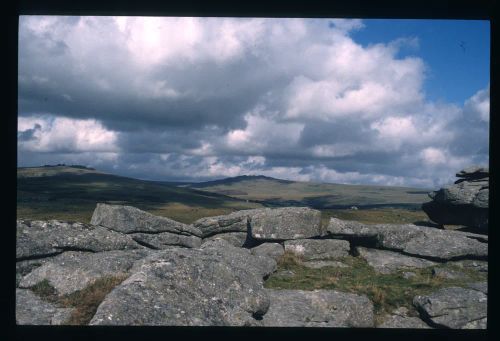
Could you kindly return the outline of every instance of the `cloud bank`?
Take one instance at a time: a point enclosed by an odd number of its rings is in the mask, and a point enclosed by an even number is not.
[[[450,182],[455,172],[469,164],[487,164],[489,155],[489,83],[461,105],[431,102],[425,97],[424,81],[429,67],[417,56],[398,57],[398,50],[407,45],[418,50],[417,37],[402,37],[390,43],[361,46],[351,36],[352,31],[365,29],[361,20],[209,18],[65,17],[22,16],[19,30],[19,65],[18,162],[21,167],[52,163],[76,163],[90,165],[105,171],[147,179],[168,180],[203,180],[246,174],[260,174],[294,180],[435,187]]]

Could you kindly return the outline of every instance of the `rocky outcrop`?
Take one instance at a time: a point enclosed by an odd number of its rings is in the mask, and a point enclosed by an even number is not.
[[[433,222],[443,225],[463,225],[477,228],[481,230],[486,230],[488,226],[489,172],[488,168],[480,167],[470,167],[459,172],[455,175],[460,178],[453,185],[442,188],[429,194],[432,201],[423,204],[422,208]]]
[[[332,259],[344,257],[349,254],[350,246],[349,242],[344,240],[330,239],[302,239],[298,240],[290,240],[284,242],[285,251],[290,251],[300,256],[304,261],[315,260],[319,260]]]
[[[17,260],[33,258],[45,257],[72,250],[93,252],[97,252],[115,250],[126,250],[143,248],[129,236],[124,234],[109,230],[101,226],[94,226],[81,223],[71,223],[54,220],[46,221],[37,221],[19,220],[17,223],[17,235],[16,256]]]
[[[42,300],[32,292],[26,289],[16,289],[16,325],[59,325],[64,324],[70,317],[73,309],[69,308],[60,308],[55,305]]]
[[[331,290],[317,290],[313,291],[293,290],[273,290],[267,289],[270,299],[270,304],[269,309],[263,317],[262,321],[264,326],[275,327],[374,327],[373,305],[371,301],[365,296]]]
[[[128,251],[119,250],[96,253],[80,252],[66,252],[50,259],[40,266],[32,271],[21,280],[19,284],[19,288],[29,288],[46,279],[50,285],[55,289],[58,295],[65,295],[83,289],[98,279],[107,276],[115,276],[127,273],[133,265],[135,261],[149,254],[149,250],[132,250]]]
[[[429,321],[433,325],[437,327],[443,327],[457,329],[482,329],[486,328],[487,320],[487,295],[478,290],[455,287],[449,287],[437,291],[429,295],[421,296],[416,296],[413,301],[414,304],[421,313],[423,318]]]
[[[155,233],[168,232],[176,234],[201,237],[202,234],[200,230],[190,225],[187,225],[165,217],[156,216],[131,206],[115,205],[111,205],[102,203],[98,203],[91,219],[91,224],[103,226],[109,229],[126,234],[131,233]]]
[[[396,252],[360,247],[356,247],[356,251],[360,257],[364,258],[371,267],[376,271],[383,274],[388,274],[399,270],[419,268],[422,268],[436,265],[436,263],[428,260],[414,257],[406,256]]]
[[[53,288],[55,295],[66,295],[87,288],[99,279],[107,277],[127,278],[107,294],[90,322],[95,325],[239,326],[289,326],[374,327],[373,303],[365,296],[331,290],[302,291],[298,290],[264,290],[264,280],[271,275],[284,279],[301,275],[299,270],[283,267],[277,274],[277,262],[286,250],[299,254],[303,266],[313,268],[356,266],[343,256],[363,257],[377,271],[386,275],[403,269],[410,276],[419,268],[432,266],[436,277],[443,274],[436,262],[446,262],[454,266],[442,271],[488,272],[487,236],[468,232],[451,231],[412,225],[367,225],[332,218],[325,233],[320,232],[318,211],[304,208],[259,209],[236,212],[227,215],[200,219],[190,226],[125,206],[99,205],[92,219],[95,225],[55,221],[17,221],[16,296],[16,321],[21,324],[59,324],[65,322],[71,312],[44,301],[31,292],[42,282]],[[486,318],[483,299],[488,296],[487,282],[463,284],[469,288],[450,288],[415,298],[414,303],[421,313],[420,319],[398,310],[387,316],[379,328],[423,328],[427,326],[457,328],[485,328]],[[343,277],[349,272],[338,269]],[[114,221],[108,217],[108,213],[119,220]]]
[[[443,230],[409,224],[404,225],[388,224],[365,225],[361,223],[350,221],[345,221],[332,217],[327,228],[327,233],[331,236],[346,238],[350,240],[354,243],[364,243],[368,242],[379,248],[387,249],[404,253],[408,255],[444,261],[462,258],[466,258],[487,259],[488,253],[488,244],[481,242],[469,234],[456,231]]]
[[[268,295],[262,286],[263,278],[273,269],[261,263],[268,261],[277,264],[268,257],[261,259],[251,255],[249,250],[234,247],[223,240],[216,240],[205,244],[199,249],[180,249],[161,250],[146,258],[131,276],[111,292],[100,305],[90,324],[95,325],[147,325],[196,326],[241,326],[258,324],[258,317],[266,313],[270,304]]]
[[[251,216],[251,221],[250,225],[252,237],[258,240],[274,240],[279,241],[295,239],[301,239],[313,237],[321,235],[321,226],[320,228],[321,215],[320,211],[311,209],[306,207],[284,207],[286,208],[268,209],[264,209],[256,210]]]

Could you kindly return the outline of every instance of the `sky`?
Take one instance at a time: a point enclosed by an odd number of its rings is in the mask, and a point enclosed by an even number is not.
[[[264,175],[288,180],[436,188],[453,182],[456,172],[470,165],[487,165],[489,161],[489,54],[490,34],[489,21],[225,18],[21,16],[19,22],[18,116],[18,166],[24,167],[63,163],[86,165],[105,172],[149,180],[174,181],[203,181],[242,175]]]

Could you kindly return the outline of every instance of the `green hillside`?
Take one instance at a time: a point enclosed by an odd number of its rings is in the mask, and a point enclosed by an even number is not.
[[[89,222],[97,202],[103,202],[135,206],[155,214],[166,216],[179,221],[189,223],[201,217],[220,214],[225,214],[241,209],[261,207],[261,205],[215,193],[209,193],[189,188],[183,188],[157,182],[140,180],[108,174],[78,166],[59,166],[57,167],[42,167],[18,168],[17,185],[17,217],[29,219],[56,219]]]

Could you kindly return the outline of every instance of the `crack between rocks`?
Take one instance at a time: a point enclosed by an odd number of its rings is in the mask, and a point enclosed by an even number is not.
[[[16,262],[24,261],[29,260],[35,260],[47,258],[51,257],[56,256],[64,252],[65,251],[59,251],[61,252],[46,253],[48,254],[39,255],[27,256],[16,258]]]
[[[134,238],[132,238],[136,243],[142,246],[146,247],[150,249],[156,250],[160,250],[160,248],[156,247],[151,244],[148,243],[141,240],[138,240]]]

